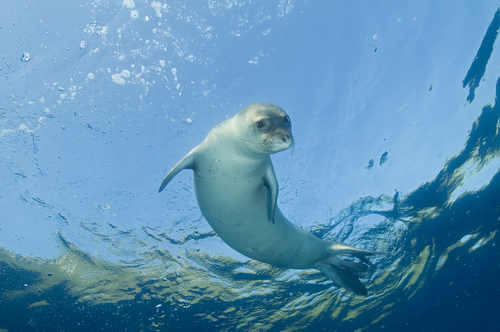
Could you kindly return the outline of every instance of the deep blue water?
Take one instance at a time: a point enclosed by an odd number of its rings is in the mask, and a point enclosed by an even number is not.
[[[318,3],[307,1],[212,1],[202,2],[110,1],[42,3],[22,1],[4,5],[5,19],[0,20],[0,159],[0,331],[153,331],[157,330],[204,331],[494,331],[499,329],[500,260],[497,239],[500,220],[500,66],[498,44],[500,13],[498,1],[453,4],[386,2],[372,5],[361,1]],[[190,171],[181,173],[161,195],[156,190],[169,168],[201,141],[213,126],[254,101],[274,101],[290,113],[296,144],[293,151],[272,156],[280,187],[279,207],[291,220],[320,237],[387,252],[373,261],[377,267],[360,276],[370,295],[366,297],[354,296],[336,287],[319,272],[287,270],[252,261],[231,250],[213,232],[197,208]]]

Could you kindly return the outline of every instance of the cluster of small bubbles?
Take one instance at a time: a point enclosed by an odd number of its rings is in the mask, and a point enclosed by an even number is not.
[[[25,52],[25,54],[24,52],[21,58],[21,61],[26,62],[28,62],[29,61],[31,57],[30,58],[30,54]]]
[[[135,6],[135,2],[132,0],[123,0],[123,5],[128,7],[129,9],[133,9]]]

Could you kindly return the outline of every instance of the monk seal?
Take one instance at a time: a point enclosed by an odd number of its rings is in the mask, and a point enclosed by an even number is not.
[[[290,148],[293,143],[290,118],[284,110],[275,104],[261,102],[249,105],[232,117],[222,122],[213,128],[202,142],[177,163],[163,179],[159,192],[183,169],[191,169],[194,173],[194,188],[198,204],[203,215],[220,238],[231,247],[242,254],[256,260],[274,265],[296,269],[317,269],[323,272],[338,286],[343,287],[355,294],[367,296],[367,290],[355,273],[367,271],[368,266],[374,266],[365,256],[383,253],[375,251],[354,248],[339,242],[330,242],[321,239],[291,223],[282,213],[277,205],[277,200],[279,188],[270,155]],[[343,261],[337,255],[348,254],[356,257],[364,263]]]

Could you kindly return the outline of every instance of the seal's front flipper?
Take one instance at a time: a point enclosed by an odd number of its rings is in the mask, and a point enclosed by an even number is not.
[[[355,294],[365,296],[368,294],[366,287],[362,284],[358,277],[353,273],[358,271],[357,269],[351,270],[347,267],[341,268],[335,265],[325,262],[321,262],[316,268],[324,273],[337,285],[346,289]]]
[[[270,195],[269,194],[270,200],[270,204],[269,219],[274,225],[274,218],[277,204],[277,200],[279,189],[278,184],[272,163],[269,163],[269,166],[266,171],[264,177],[264,185],[268,188]]]
[[[165,177],[162,182],[159,189],[160,193],[166,186],[181,170],[186,169],[193,169],[195,163],[195,159],[194,150],[191,151],[173,167],[170,171]]]

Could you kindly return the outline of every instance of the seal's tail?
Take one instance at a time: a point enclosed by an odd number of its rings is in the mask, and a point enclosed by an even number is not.
[[[339,286],[343,287],[357,295],[362,295],[366,296],[368,293],[366,287],[361,282],[355,273],[368,271],[368,267],[374,267],[374,265],[365,257],[369,255],[384,254],[383,252],[359,249],[337,242],[331,242],[327,250],[332,256],[318,262],[316,268],[324,273],[335,283]],[[354,256],[364,263],[343,261],[337,256],[342,254],[346,254]]]

